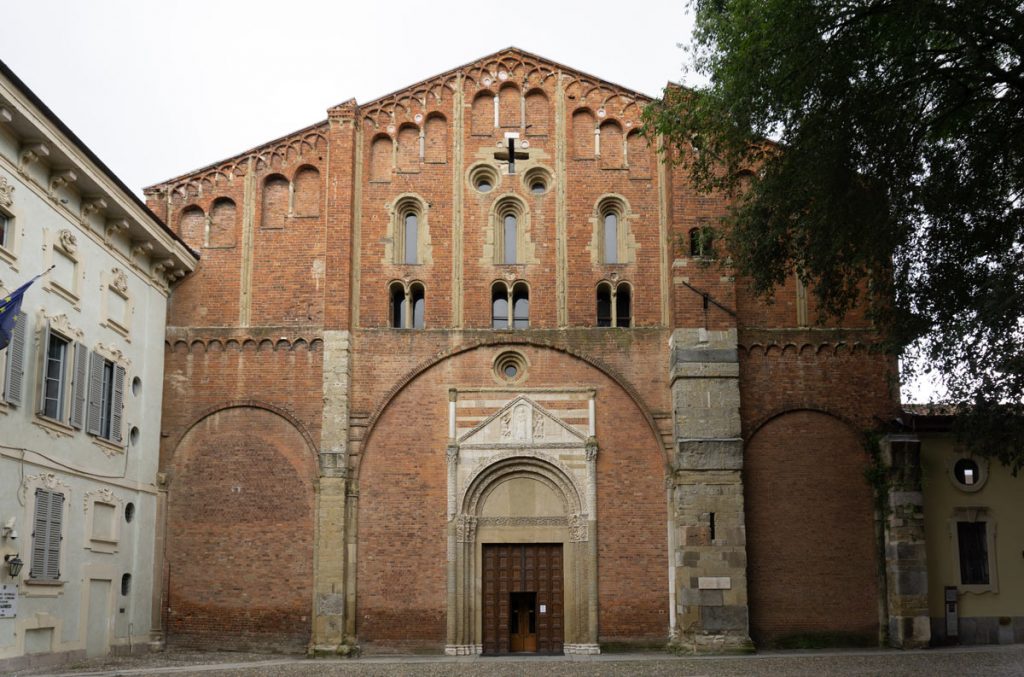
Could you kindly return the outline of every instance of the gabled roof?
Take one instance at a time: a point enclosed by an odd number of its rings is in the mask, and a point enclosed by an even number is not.
[[[510,46],[412,84],[358,105],[360,109],[364,110],[385,104],[389,101],[422,89],[436,83],[446,81],[460,73],[485,66],[495,61],[510,60],[530,61],[556,71],[571,75],[578,79],[591,81],[596,85],[612,90],[643,102],[653,101],[653,97],[629,88],[616,84],[515,47]],[[327,125],[325,118],[299,130],[282,136],[232,156],[217,161],[145,188],[146,192],[165,186],[181,182],[202,173],[211,171],[258,153],[272,146],[282,144],[295,137],[312,132]],[[354,100],[350,98],[330,108],[348,104]]]

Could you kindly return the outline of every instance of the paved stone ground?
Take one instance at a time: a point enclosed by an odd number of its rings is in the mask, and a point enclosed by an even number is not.
[[[63,667],[16,672],[16,676],[133,677],[139,676],[264,677],[360,676],[379,677],[437,677],[451,675],[479,677],[505,677],[528,675],[587,677],[629,677],[641,675],[684,677],[759,675],[803,676],[840,675],[897,677],[910,676],[1024,676],[1024,645],[934,649],[908,652],[881,650],[767,652],[741,657],[714,656],[691,658],[675,657],[660,653],[630,654],[607,654],[595,657],[557,657],[455,658],[416,656],[381,656],[348,660],[315,660],[293,657],[272,657],[264,654],[212,653],[170,651],[139,656],[98,659]]]

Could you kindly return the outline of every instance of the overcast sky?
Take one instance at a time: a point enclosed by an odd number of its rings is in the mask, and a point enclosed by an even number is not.
[[[223,159],[326,118],[326,108],[353,97],[362,103],[512,45],[650,95],[658,95],[667,81],[688,81],[683,74],[684,53],[677,44],[688,41],[692,25],[684,0],[465,2],[443,1],[245,0],[28,0],[5,3],[0,58],[130,187],[141,194],[141,188]]]

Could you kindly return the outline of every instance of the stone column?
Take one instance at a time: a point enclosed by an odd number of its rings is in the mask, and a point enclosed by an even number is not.
[[[897,648],[918,648],[928,646],[930,639],[927,568],[920,458],[920,442],[915,435],[888,435],[881,442],[882,460],[888,468],[888,512],[885,518],[884,538],[889,644]]]
[[[743,484],[742,479],[743,450],[740,422],[739,372],[736,329],[712,331],[701,329],[675,329],[671,339],[670,379],[672,392],[676,453],[672,464],[670,517],[675,534],[673,553],[676,627],[671,629],[673,646],[691,652],[748,650],[752,647],[749,637]]]

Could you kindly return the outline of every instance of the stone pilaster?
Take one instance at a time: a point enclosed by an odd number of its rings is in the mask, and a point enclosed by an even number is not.
[[[927,568],[920,458],[920,442],[915,435],[889,435],[881,441],[882,460],[888,468],[888,513],[885,520],[884,540],[889,644],[897,648],[917,648],[927,646],[930,640]]]
[[[678,329],[672,333],[670,370],[676,449],[669,489],[672,549],[670,563],[676,607],[673,614],[672,643],[676,649],[694,652],[748,650],[752,646],[749,638],[744,509],[742,476],[743,452],[740,424],[739,371],[735,330]]]
[[[324,331],[323,390],[324,407],[321,433],[320,472],[316,496],[316,539],[314,551],[315,594],[312,644],[319,651],[333,651],[345,643],[346,616],[346,588],[347,460],[349,429],[349,393],[351,350],[349,331]]]

